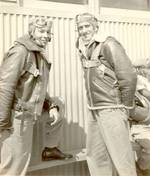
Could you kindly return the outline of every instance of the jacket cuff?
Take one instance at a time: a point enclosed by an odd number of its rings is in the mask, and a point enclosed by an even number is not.
[[[121,96],[122,102],[122,104],[125,104],[123,105],[130,108],[128,109],[132,109],[135,105],[135,100],[134,102],[135,95],[134,97],[134,92],[124,92],[126,91],[122,92],[122,98]]]
[[[51,102],[51,101],[46,99],[44,102],[43,107],[44,110],[48,111],[54,108],[57,108],[57,111],[59,111],[59,107],[55,102]]]
[[[53,105],[51,105],[49,110],[56,108],[58,112],[59,110],[59,106],[57,105],[51,104]]]

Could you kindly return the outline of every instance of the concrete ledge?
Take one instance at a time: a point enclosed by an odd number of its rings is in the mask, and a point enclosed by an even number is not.
[[[64,160],[60,160],[46,161],[42,161],[39,163],[38,164],[29,166],[28,172],[34,171],[42,169],[44,169],[57,166],[63,165],[75,162],[82,161],[86,160],[86,150],[84,149],[77,149],[79,150],[68,151],[66,152],[72,154],[73,156],[73,158],[72,159]]]

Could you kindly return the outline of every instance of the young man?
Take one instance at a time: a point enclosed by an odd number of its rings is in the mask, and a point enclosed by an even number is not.
[[[98,30],[98,20],[91,14],[87,13],[83,13],[76,16],[76,22],[78,34],[77,47],[80,57],[84,72],[85,84],[87,93],[88,103],[88,107],[91,113],[89,123],[87,141],[87,159],[89,168],[91,175],[96,176],[102,175],[103,176],[112,176],[116,175],[123,176],[137,176],[136,172],[135,161],[131,145],[129,138],[128,125],[128,109],[133,108],[134,97],[136,86],[136,74],[129,59],[124,50],[121,44],[113,37],[108,37],[103,42],[97,34]]]
[[[48,148],[52,145],[47,142],[47,145],[42,153],[42,160],[61,159],[66,159],[73,156],[64,154],[56,148],[56,146],[60,137],[60,129],[62,125],[62,120],[60,117],[58,104],[50,98],[47,92],[47,86],[49,78],[49,73],[51,64],[46,57],[45,52],[45,48],[47,44],[51,39],[51,28],[52,22],[43,17],[37,17],[33,19],[29,25],[29,34],[26,35],[20,38],[15,42],[14,46],[10,48],[6,55],[5,54],[4,60],[0,69],[0,133],[1,137],[0,141],[1,147],[1,152],[0,175],[16,175],[23,176],[25,175],[30,161],[32,144],[33,126],[41,117],[42,111],[45,115],[46,110],[49,117],[49,120],[46,119],[46,123],[47,129],[49,126],[49,134],[46,128],[46,134],[47,140],[51,142],[50,135],[53,134],[52,144],[53,148]]]

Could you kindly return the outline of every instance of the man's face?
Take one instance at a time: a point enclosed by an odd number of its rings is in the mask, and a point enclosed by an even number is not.
[[[43,48],[45,48],[45,47],[50,40],[51,39],[50,28],[46,27],[36,27],[35,30],[32,35],[34,40],[37,45]]]
[[[97,32],[97,28],[92,25],[91,23],[87,22],[80,22],[78,25],[78,31],[79,35],[85,44],[88,44],[92,39],[94,34]]]

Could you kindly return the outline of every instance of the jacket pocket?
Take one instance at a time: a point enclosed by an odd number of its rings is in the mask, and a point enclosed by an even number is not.
[[[95,84],[99,89],[103,89],[104,91],[109,92],[111,89],[112,91],[113,86],[111,85],[103,79],[102,79],[97,78],[93,79],[94,86]]]
[[[114,72],[108,68],[103,64],[100,65],[100,66],[96,68],[97,73],[97,77],[101,77],[99,78],[102,79],[102,80],[106,85],[112,87],[110,88],[114,88],[114,86],[116,83],[117,82],[115,78]]]
[[[105,73],[103,79],[106,84],[112,88],[114,88],[114,87],[117,82],[118,81],[114,79]]]

